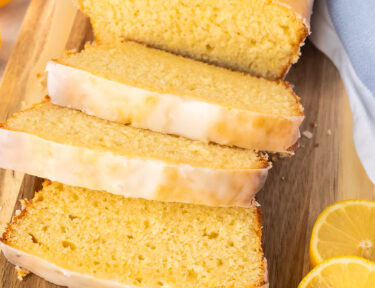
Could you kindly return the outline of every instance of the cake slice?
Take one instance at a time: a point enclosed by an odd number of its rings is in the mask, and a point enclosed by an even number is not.
[[[277,82],[261,79],[178,56],[132,42],[117,44],[86,45],[84,51],[77,53],[69,53],[60,59],[47,64],[49,94],[53,103],[78,109],[102,118],[156,131],[179,135],[202,141],[210,141],[222,144],[273,152],[292,153],[299,134],[299,127],[304,118],[303,109],[298,98],[286,82]]]
[[[15,115],[6,121],[0,129],[0,167],[17,170],[30,174],[75,186],[102,190],[130,197],[139,197],[147,199],[221,206],[250,206],[254,195],[263,185],[270,167],[266,157],[253,151],[205,143],[131,127],[87,115],[79,111],[51,104],[47,101]]]
[[[309,23],[313,0],[239,0],[235,1],[221,0],[125,0],[120,1],[98,0],[76,0],[84,13],[90,17],[94,33],[98,41],[111,43],[115,41],[133,40],[176,53],[256,75],[272,79],[279,79],[285,75],[292,64],[297,62],[300,52],[300,48],[309,32]]]
[[[36,274],[58,285],[89,288],[98,287],[118,288],[157,287],[182,288],[211,287],[241,288],[260,287],[266,284],[267,269],[261,245],[261,218],[257,207],[242,208],[236,207],[224,208],[126,198],[104,192],[69,186],[56,183],[44,183],[44,188],[35,195],[34,199],[26,203],[26,207],[19,216],[15,217],[6,230],[1,241],[1,249],[10,262]]]

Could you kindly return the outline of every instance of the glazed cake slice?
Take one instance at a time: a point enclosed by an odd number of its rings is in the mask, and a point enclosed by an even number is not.
[[[236,207],[224,208],[126,198],[104,192],[69,186],[56,183],[45,183],[43,189],[35,195],[34,199],[26,203],[26,208],[13,221],[8,227],[1,241],[1,249],[10,262],[36,274],[55,284],[71,287],[100,288],[106,287],[111,288],[166,287],[173,288],[220,287],[235,288],[266,287],[267,268],[264,259],[261,242],[261,219],[257,207],[242,208]]]
[[[76,0],[82,11],[90,17],[94,33],[98,41],[112,43],[116,41],[133,40],[172,52],[245,72],[271,79],[280,79],[285,75],[292,64],[297,62],[300,52],[300,48],[309,32],[309,23],[313,0],[239,0],[235,1],[221,0],[194,0],[190,1],[182,0],[124,0],[120,1],[102,0]]]
[[[139,197],[147,199],[221,206],[250,206],[254,195],[263,185],[270,167],[267,158],[249,150],[222,146],[215,144],[207,144],[187,139],[135,128],[87,115],[79,111],[51,104],[47,101],[15,115],[6,121],[0,130],[0,167],[15,170],[75,186],[102,190],[130,197]]]
[[[66,55],[58,60],[49,62],[47,66],[48,76],[48,89],[52,103],[75,108],[105,119],[165,133],[179,135],[202,141],[211,141],[221,144],[272,152],[293,153],[294,145],[299,137],[299,127],[304,118],[303,109],[298,98],[286,82],[277,82],[261,79],[178,56],[132,42],[127,42],[120,44],[86,45],[84,51]]]

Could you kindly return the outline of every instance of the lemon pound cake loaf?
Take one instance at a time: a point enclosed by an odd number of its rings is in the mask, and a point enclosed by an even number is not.
[[[102,42],[110,42],[128,40],[140,42],[159,48],[234,69],[271,79],[279,79],[285,75],[291,64],[297,62],[300,52],[300,48],[309,31],[309,21],[313,0],[239,0],[235,1],[221,0],[123,0],[119,1],[103,0],[77,0],[83,12],[90,17],[96,39]]]
[[[214,287],[241,288],[260,287],[266,284],[266,269],[261,242],[261,219],[256,207],[245,208],[233,207],[211,207],[178,203],[171,203],[121,197],[104,192],[69,186],[54,182],[50,184],[45,183],[42,191],[38,192],[19,216],[15,217],[6,230],[1,241],[1,249],[10,262],[34,273],[56,284],[71,287],[99,288],[160,287],[179,288]]]
[[[79,53],[69,53],[59,60],[50,62],[47,66],[48,76],[48,91],[53,103],[82,110],[89,114],[109,120],[166,133],[175,134],[202,141],[210,141],[222,144],[273,152],[293,152],[293,147],[299,136],[299,127],[303,119],[303,108],[288,83],[265,80],[178,56],[132,42],[127,42],[120,44],[86,45],[85,50]]]
[[[116,194],[132,197],[138,197],[155,200],[185,202],[218,206],[250,206],[254,195],[263,185],[270,165],[265,158],[250,150],[222,146],[215,144],[209,144],[132,127],[108,121],[92,116],[87,115],[79,111],[54,105],[47,101],[17,114],[9,119],[0,130],[0,167],[22,171],[26,173],[75,186],[103,190]]]

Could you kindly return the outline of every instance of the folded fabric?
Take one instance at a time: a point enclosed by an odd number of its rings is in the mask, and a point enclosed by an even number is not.
[[[315,46],[328,56],[338,68],[344,83],[348,96],[353,115],[354,128],[353,133],[355,146],[360,159],[371,181],[375,184],[375,155],[373,151],[375,147],[375,39],[373,31],[375,24],[375,16],[374,18],[375,5],[375,1],[360,1],[354,2],[349,0],[333,1],[321,0],[316,2],[314,13],[312,20],[312,32],[311,39]]]

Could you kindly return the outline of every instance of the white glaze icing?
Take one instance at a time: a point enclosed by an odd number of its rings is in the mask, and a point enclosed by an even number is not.
[[[278,2],[282,5],[287,7],[293,11],[295,12],[299,19],[301,19],[309,31],[310,31],[310,18],[312,13],[312,9],[314,0],[276,0],[276,2]]]
[[[217,169],[192,166],[184,164],[169,164],[159,160],[151,159],[132,158],[116,154],[109,151],[99,151],[50,141],[32,134],[0,128],[0,167],[16,170],[73,186],[78,186],[98,190],[104,190],[114,194],[122,195],[128,197],[138,197],[153,200],[171,201],[192,203],[215,206],[240,206],[247,207],[251,205],[254,195],[264,185],[270,166],[263,169]]]
[[[20,250],[0,242],[1,249],[8,261],[15,265],[17,265],[47,280],[48,281],[57,285],[66,286],[70,288],[139,288],[138,286],[128,285],[120,283],[115,281],[96,278],[90,275],[67,270],[41,258],[24,252]],[[265,264],[265,282],[268,283],[267,268],[267,264]],[[259,288],[268,288],[268,284],[263,285]],[[163,285],[164,288],[171,288],[167,285]]]
[[[57,285],[66,286],[70,288],[83,288],[81,287],[90,288],[139,288],[136,286],[123,284],[115,281],[99,279],[89,275],[67,270],[41,258],[24,252],[20,250],[0,242],[1,249],[8,261],[15,265],[17,265],[47,280],[48,281]],[[169,286],[162,286],[167,288]]]
[[[285,152],[299,139],[299,128],[304,118],[303,116],[278,116],[227,107],[192,99],[188,99],[174,95],[160,93],[149,91],[93,75],[85,71],[51,61],[47,64],[48,80],[48,90],[52,103],[81,110],[88,114],[109,120],[124,123],[130,123],[134,126],[154,130],[160,132],[181,135],[195,140],[210,141],[226,145],[233,145],[245,148],[274,152]]]

